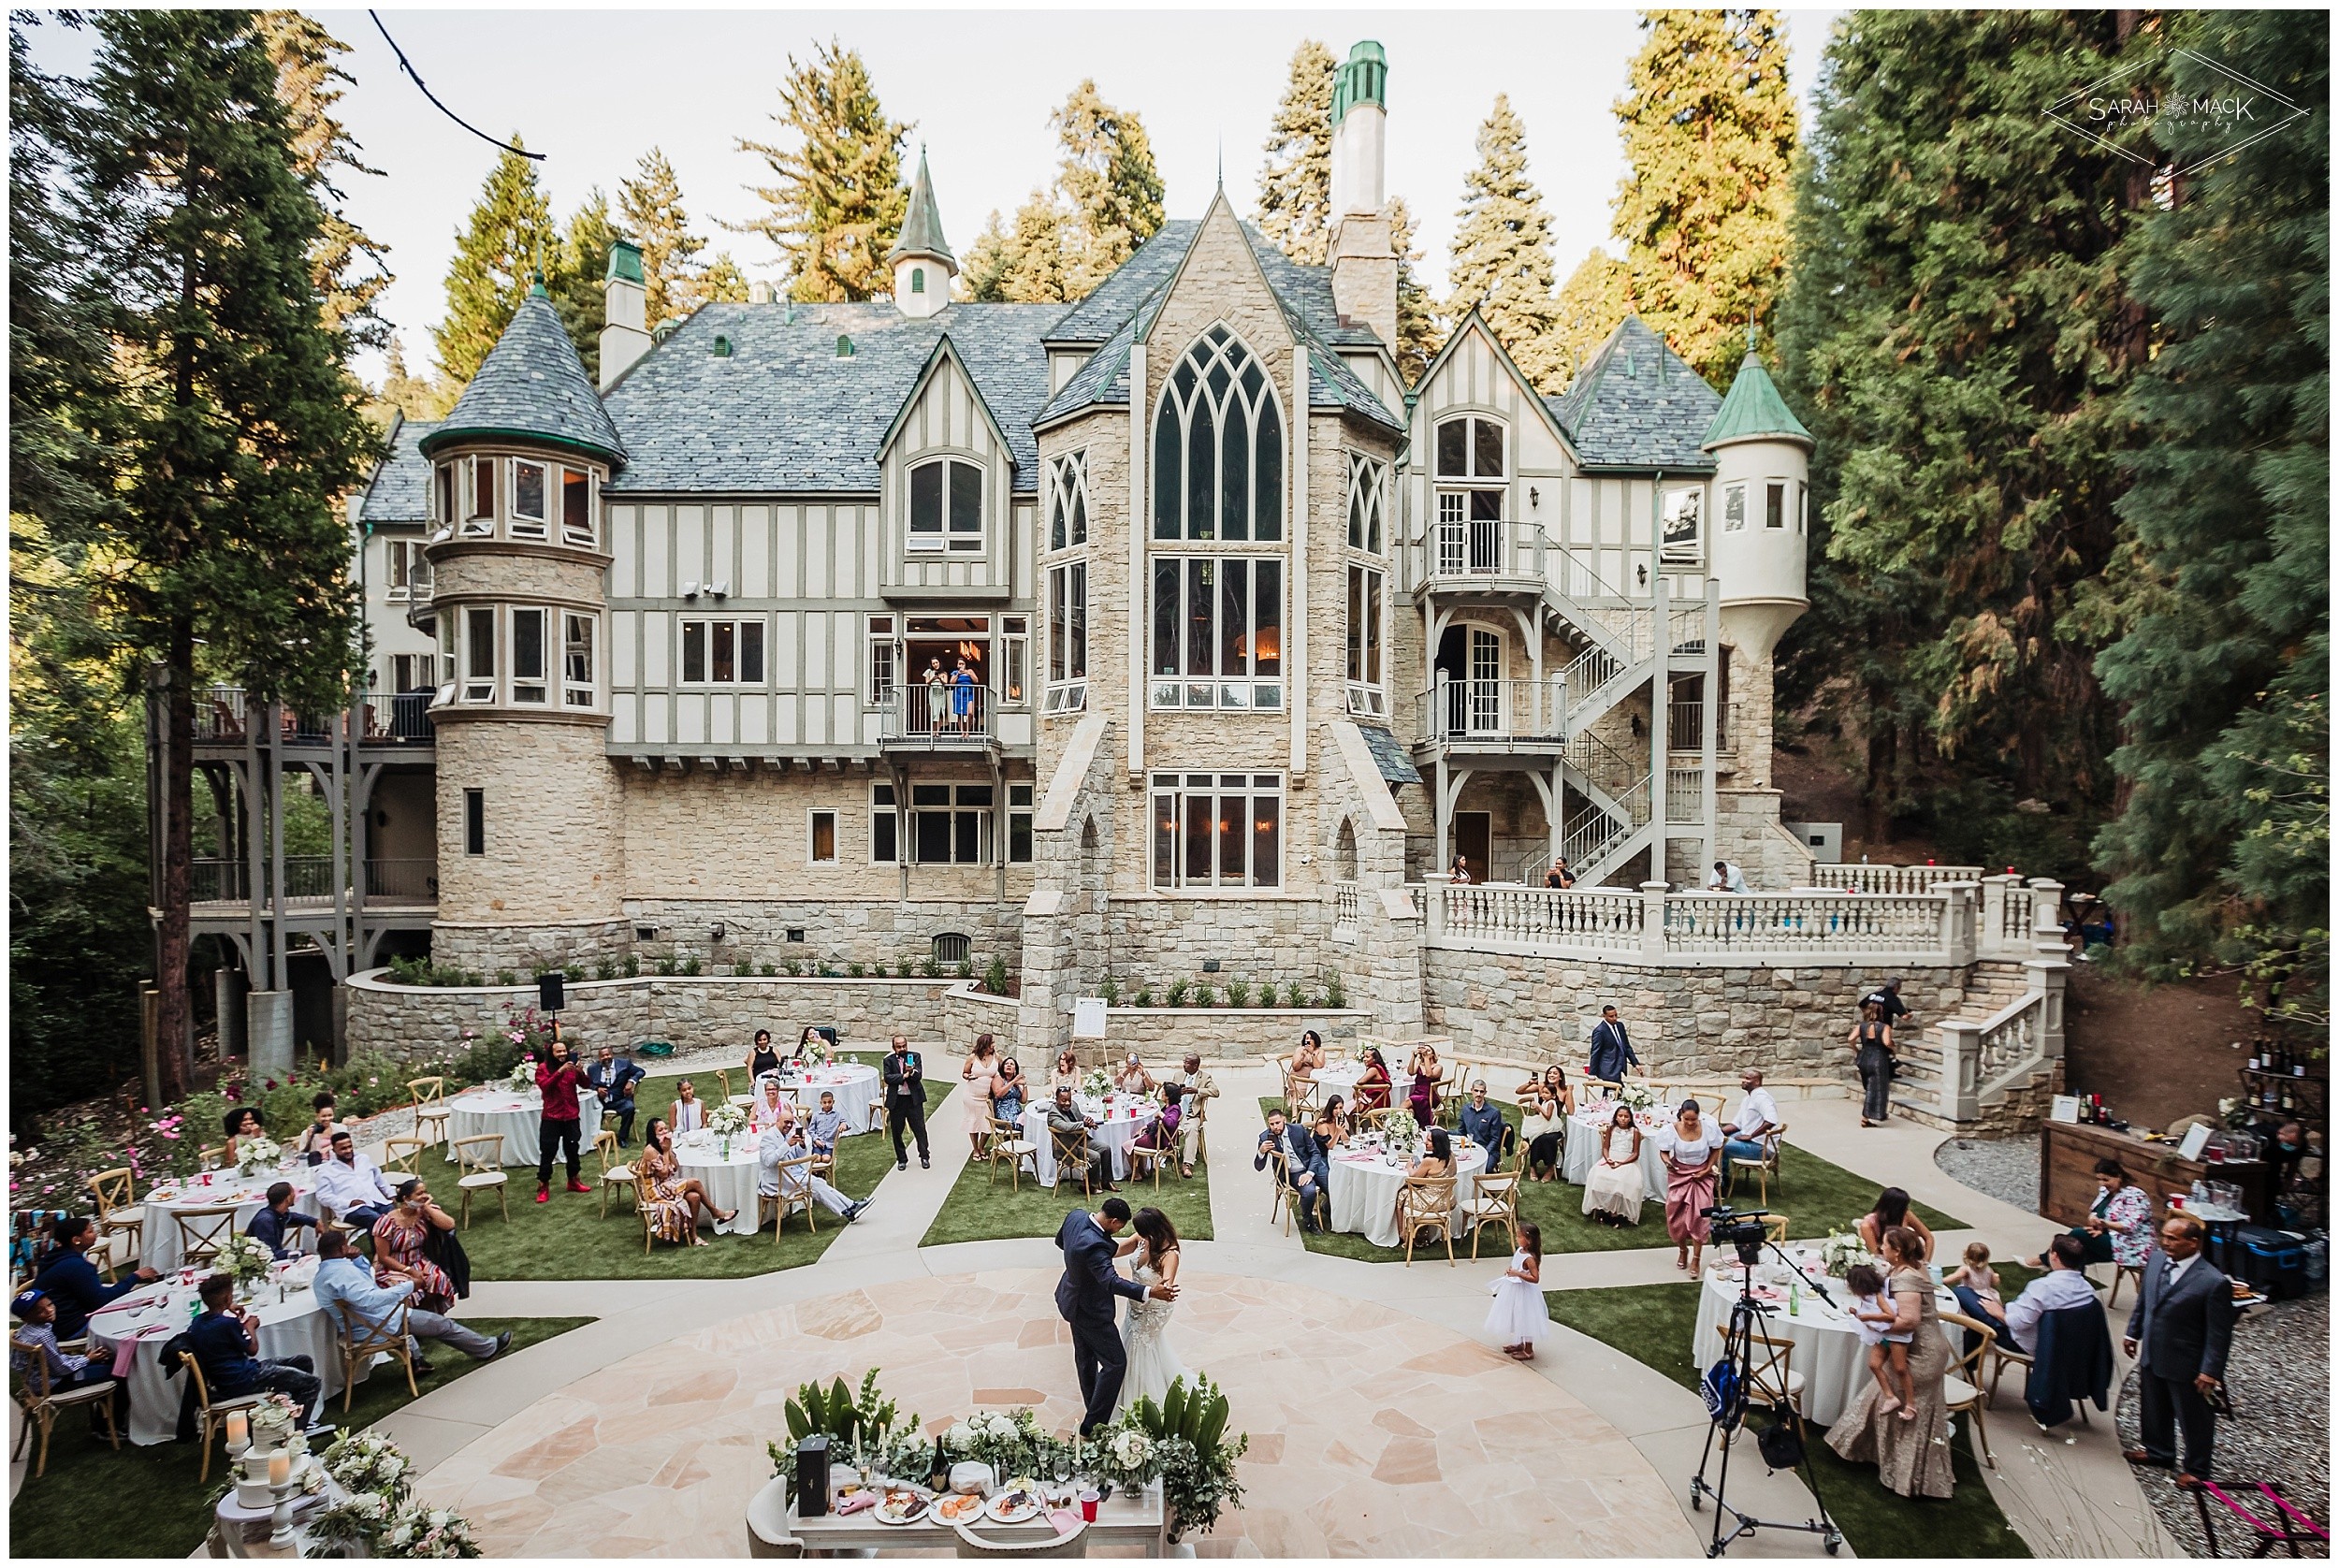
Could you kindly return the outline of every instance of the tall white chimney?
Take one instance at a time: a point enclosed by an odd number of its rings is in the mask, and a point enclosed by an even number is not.
[[[1377,41],[1358,41],[1336,74],[1332,108],[1330,261],[1335,306],[1343,316],[1372,327],[1392,349],[1396,341],[1397,262],[1385,195],[1386,84],[1387,70],[1385,52]]]
[[[631,240],[620,239],[611,243],[604,281],[604,326],[600,338],[600,389],[605,392],[653,346],[646,320],[646,286],[639,247]]]

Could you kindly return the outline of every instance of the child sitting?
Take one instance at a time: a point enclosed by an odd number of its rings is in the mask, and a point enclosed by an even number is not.
[[[1991,1316],[2003,1318],[2003,1304],[1997,1275],[1990,1265],[1990,1250],[1985,1243],[1975,1241],[1964,1248],[1962,1265],[1944,1279],[1944,1285],[1954,1291],[1960,1286],[1969,1287]]]
[[[833,1157],[843,1121],[841,1114],[835,1110],[835,1096],[832,1091],[822,1091],[820,1099],[820,1109],[809,1119],[809,1135],[813,1153],[823,1157]]]
[[[1869,1347],[1868,1366],[1882,1396],[1875,1406],[1880,1416],[1900,1411],[1902,1420],[1914,1420],[1915,1393],[1908,1358],[1912,1333],[1888,1331],[1897,1318],[1897,1311],[1884,1299],[1885,1281],[1873,1266],[1860,1263],[1848,1270],[1845,1283],[1855,1298],[1851,1314],[1855,1318],[1861,1342]],[[1896,1378],[1900,1386],[1897,1395],[1894,1387]],[[1891,1377],[1885,1372],[1889,1358]]]

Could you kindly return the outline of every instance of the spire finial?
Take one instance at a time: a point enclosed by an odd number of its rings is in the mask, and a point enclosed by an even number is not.
[[[1751,356],[1756,353],[1759,334],[1759,326],[1751,318],[1747,325],[1747,352]]]
[[[1223,195],[1224,181],[1223,131],[1218,135],[1216,150],[1216,187],[1218,192]]]

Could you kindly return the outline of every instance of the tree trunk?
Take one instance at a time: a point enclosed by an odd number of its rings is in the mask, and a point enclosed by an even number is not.
[[[164,761],[159,781],[161,888],[157,951],[155,1040],[163,1102],[176,1105],[193,1082],[193,1064],[188,1055],[191,863],[192,752],[194,722],[193,622],[181,617],[171,625],[162,710]]]
[[[1895,790],[1897,758],[1897,727],[1886,715],[1890,693],[1880,688],[1869,689],[1866,720],[1866,774],[1863,794],[1867,819],[1864,837],[1872,845],[1881,846],[1891,841],[1891,806]]]

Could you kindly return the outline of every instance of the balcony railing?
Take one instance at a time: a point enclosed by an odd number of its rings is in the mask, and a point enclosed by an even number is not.
[[[435,858],[370,858],[365,864],[366,900],[370,904],[435,904],[438,888]],[[252,868],[241,859],[198,858],[191,865],[191,902],[249,904],[253,896]],[[334,894],[331,856],[286,856],[284,862],[284,895],[287,902],[329,903]],[[272,864],[263,860],[258,868],[259,896],[264,902],[272,896]],[[342,890],[354,902],[355,883]]]
[[[882,744],[908,744],[940,748],[955,747],[980,748],[994,741],[995,694],[984,687],[920,686],[893,688],[882,695],[880,737]]]
[[[1983,878],[1983,868],[1977,866],[1926,864],[1922,866],[1838,864],[1812,866],[1813,886],[1862,893],[1924,893],[1941,882],[1978,882]]]
[[[1418,733],[1423,740],[1555,738],[1563,732],[1564,687],[1557,676],[1539,681],[1500,678],[1440,680],[1435,687],[1416,696]]]
[[[1962,965],[1975,959],[1975,888],[1951,885],[1925,894],[1894,895],[1816,893],[1738,895],[1600,889],[1561,891],[1487,885],[1454,887],[1440,874],[1430,878],[1425,900],[1429,943],[1471,951],[1494,948],[1554,957],[1593,959],[1633,952],[1643,963],[1684,965],[1882,961]]]
[[[1672,702],[1668,706],[1668,745],[1672,750],[1695,752],[1702,749],[1706,704],[1702,701]],[[1736,751],[1739,721],[1739,704],[1723,704],[1717,717],[1716,749],[1719,755]]]
[[[432,695],[427,691],[401,693],[362,691],[353,695],[350,711],[359,717],[361,743],[369,745],[430,745],[434,739],[434,728],[428,713]],[[213,686],[196,696],[194,738],[204,743],[241,743],[254,738],[252,725],[264,722],[265,704],[243,689]],[[301,715],[286,707],[279,719],[278,745],[325,746],[334,738],[339,715]]]

